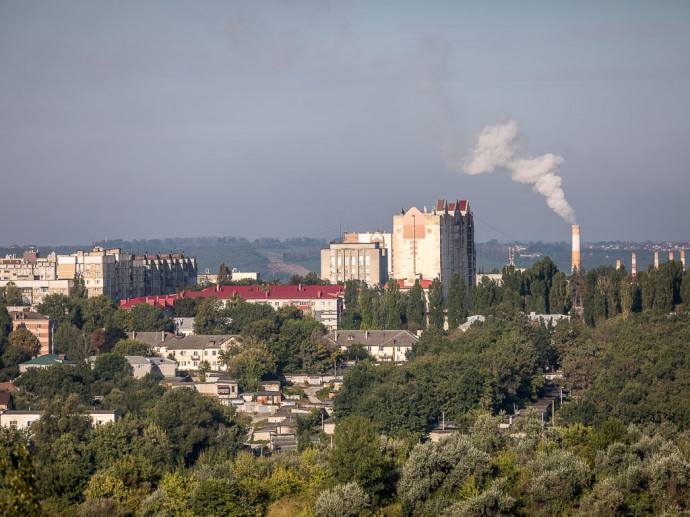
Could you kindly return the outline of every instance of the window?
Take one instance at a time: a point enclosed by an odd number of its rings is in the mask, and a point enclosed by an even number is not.
[[[11,420],[10,423],[10,428],[13,429],[17,430],[17,421],[15,420]]]
[[[213,350],[212,352],[212,356],[216,356],[216,350]]]
[[[206,350],[204,350],[203,355],[206,356],[208,355],[208,351]]]
[[[181,352],[180,350],[180,355],[183,356],[185,355],[185,351],[183,349]]]
[[[193,366],[198,367],[198,363],[199,363],[198,361],[194,361],[193,364]]]

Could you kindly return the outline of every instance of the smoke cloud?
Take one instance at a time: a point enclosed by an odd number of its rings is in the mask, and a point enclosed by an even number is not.
[[[479,136],[474,147],[466,158],[458,162],[448,161],[449,167],[455,170],[461,170],[467,174],[474,175],[493,172],[498,167],[508,169],[511,173],[512,180],[518,183],[532,185],[534,190],[545,197],[547,204],[553,211],[570,224],[574,224],[576,220],[574,210],[567,201],[562,186],[563,179],[558,175],[560,165],[565,162],[562,156],[549,153],[537,157],[525,158],[516,157],[520,149],[517,141],[518,137],[518,123],[514,120],[510,120],[505,123],[486,127]]]

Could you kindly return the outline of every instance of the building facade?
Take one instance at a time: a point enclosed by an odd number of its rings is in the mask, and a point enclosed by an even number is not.
[[[475,274],[476,254],[474,242],[474,230],[473,215],[468,201],[461,200],[450,203],[441,198],[432,210],[428,211],[425,207],[423,212],[414,207],[394,217],[392,241],[393,246],[392,263],[393,277],[397,279],[416,278],[431,280],[439,278],[446,293],[450,282],[451,275],[456,272],[465,278],[467,287],[475,284]]]
[[[41,346],[39,355],[53,354],[55,352],[53,340],[57,325],[56,321],[48,317],[29,310],[29,307],[8,307],[8,312],[12,321],[12,331],[16,330],[20,328],[24,328],[30,331],[38,340]]]
[[[12,281],[22,290],[24,301],[34,306],[40,303],[50,294],[68,294],[76,275],[82,276],[89,297],[106,296],[116,301],[122,299],[144,296],[153,296],[175,293],[180,287],[197,284],[197,266],[195,258],[187,257],[182,254],[158,254],[136,255],[124,253],[118,248],[108,249],[95,246],[91,251],[80,251],[67,255],[50,255],[46,258],[40,258],[37,251],[25,252],[22,258],[8,257],[0,260],[0,287]]]
[[[331,243],[329,249],[321,249],[321,278],[328,279],[332,284],[343,283],[349,280],[357,280],[364,281],[367,285],[372,286],[385,283],[388,278],[388,251],[379,241],[369,243]]]

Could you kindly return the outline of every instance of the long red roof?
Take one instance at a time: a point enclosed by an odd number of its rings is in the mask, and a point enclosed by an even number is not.
[[[335,298],[344,293],[344,286],[334,285],[311,285],[307,286],[291,285],[260,286],[252,285],[248,286],[214,286],[198,291],[184,291],[180,293],[163,296],[153,296],[133,298],[120,301],[120,307],[124,309],[130,309],[135,305],[145,303],[158,307],[164,310],[173,308],[175,300],[179,298],[204,298],[213,297],[223,300],[232,298],[236,296],[247,300],[266,299],[306,300],[311,299]]]

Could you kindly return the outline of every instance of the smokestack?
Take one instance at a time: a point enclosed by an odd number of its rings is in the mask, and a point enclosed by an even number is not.
[[[636,257],[636,253],[633,252],[632,255],[632,262],[631,271],[633,279],[636,277],[637,267]]]
[[[680,253],[680,259],[682,266],[682,270],[685,271],[685,250],[681,250]]]
[[[673,261],[674,259],[674,253],[673,251],[669,251],[669,261]]]
[[[622,260],[618,259],[616,261],[616,270],[619,270],[621,267],[621,261]]]
[[[572,271],[575,271],[575,269],[581,269],[580,241],[580,225],[576,224],[572,224]]]
[[[659,265],[659,253],[660,252],[656,251],[654,253],[654,268],[657,269],[658,269]]]

